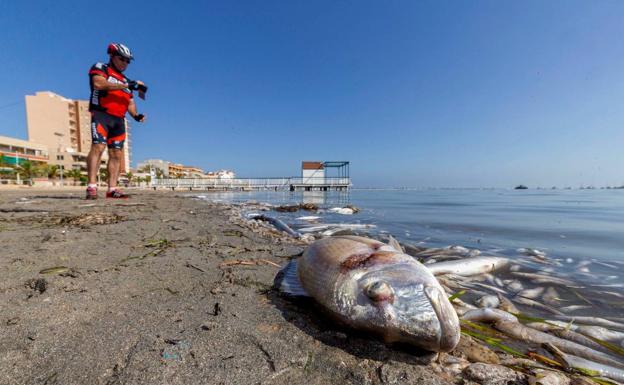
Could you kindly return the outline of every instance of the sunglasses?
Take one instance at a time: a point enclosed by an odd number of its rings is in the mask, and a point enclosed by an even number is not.
[[[117,55],[116,57],[120,60],[126,63],[130,63],[131,60],[127,58]]]

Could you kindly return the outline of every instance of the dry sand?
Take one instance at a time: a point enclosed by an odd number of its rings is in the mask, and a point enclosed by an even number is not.
[[[387,346],[373,338],[342,329],[320,313],[313,303],[282,298],[272,285],[281,265],[302,252],[305,245],[272,230],[251,225],[242,219],[236,206],[211,204],[169,192],[137,192],[129,201],[84,201],[82,191],[21,190],[0,192],[0,384],[419,384],[472,383],[490,383],[495,378],[508,383],[526,383],[525,377],[498,365],[494,368],[510,371],[500,377],[480,378],[492,368],[466,365],[467,361],[446,354],[439,356],[413,349]],[[498,362],[497,356],[466,338],[453,355],[475,361]]]

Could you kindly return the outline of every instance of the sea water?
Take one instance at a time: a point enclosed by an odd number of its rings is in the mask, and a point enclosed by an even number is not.
[[[319,223],[354,223],[376,225],[368,232],[375,233],[389,233],[401,241],[432,247],[455,245],[488,250],[498,250],[505,253],[522,248],[533,248],[561,258],[612,260],[624,262],[624,189],[543,190],[461,189],[426,189],[422,190],[352,190],[348,193],[342,192],[255,192],[217,193],[205,195],[210,200],[232,202],[258,201],[278,205],[304,203],[316,203],[322,209],[318,214],[301,211],[294,213],[274,213],[296,229],[308,225],[295,218],[311,215],[321,216]],[[335,207],[343,207],[348,205],[357,206],[361,211],[353,215],[342,215],[325,210]]]
[[[504,256],[523,264],[523,270],[571,279],[579,283],[563,306],[571,304],[585,295],[609,298],[602,304],[600,313],[615,314],[613,306],[624,301],[624,189],[544,190],[457,189],[421,189],[417,190],[352,190],[348,192],[248,192],[204,194],[201,198],[229,203],[262,202],[276,206],[315,202],[319,211],[275,212],[269,214],[281,219],[294,229],[301,231],[326,224],[339,225],[351,225],[354,233],[384,239],[389,233],[404,244],[431,248],[455,245],[478,250],[484,254]],[[337,214],[330,209],[348,205],[356,206],[360,211],[351,215]],[[546,256],[543,262],[526,254],[537,253]],[[315,221],[299,218],[317,216]],[[506,278],[513,279],[513,273]]]

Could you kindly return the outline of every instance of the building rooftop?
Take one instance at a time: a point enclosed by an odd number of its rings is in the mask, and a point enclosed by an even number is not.
[[[28,148],[48,152],[48,147],[44,145],[32,142],[25,140],[15,138],[0,136],[0,144],[11,145],[11,146]]]

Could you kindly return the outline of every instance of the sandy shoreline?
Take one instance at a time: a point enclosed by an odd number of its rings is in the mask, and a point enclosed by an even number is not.
[[[280,296],[272,287],[277,268],[302,251],[306,245],[268,228],[253,226],[241,218],[238,207],[185,198],[171,192],[139,191],[128,201],[84,201],[82,191],[6,190],[0,193],[0,330],[0,384],[414,384],[527,383],[527,376],[504,367],[469,362],[498,363],[502,358],[465,335],[453,354],[434,355],[385,345],[377,340],[341,329],[319,313],[314,304],[304,301],[295,303]]]

